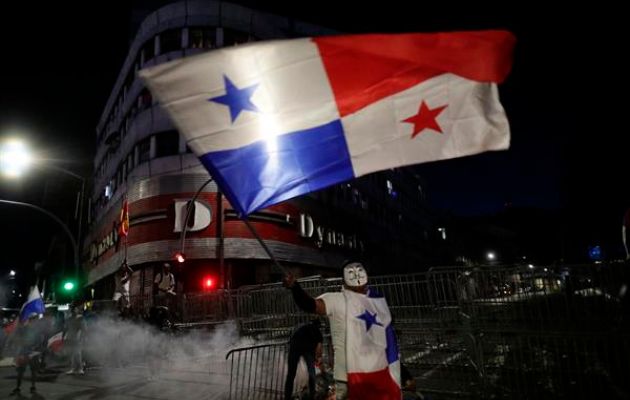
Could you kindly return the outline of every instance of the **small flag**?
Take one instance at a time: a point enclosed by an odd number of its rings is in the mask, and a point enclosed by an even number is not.
[[[47,342],[47,347],[54,353],[60,353],[61,350],[63,346],[63,332],[59,332],[49,338]]]
[[[27,300],[22,307],[20,311],[19,318],[20,321],[25,321],[33,314],[43,315],[45,311],[45,306],[37,285],[31,287]]]
[[[119,228],[118,230],[119,236],[122,236],[127,237],[129,232],[129,217],[128,202],[125,198],[120,214]]]

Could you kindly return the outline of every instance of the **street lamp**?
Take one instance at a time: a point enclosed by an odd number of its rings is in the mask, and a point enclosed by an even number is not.
[[[0,145],[0,170],[5,177],[14,178],[18,178],[28,169],[32,162],[32,157],[30,152],[25,143],[18,139],[9,139]]]
[[[53,170],[80,181],[81,187],[75,210],[75,217],[77,220],[77,230],[76,241],[65,225],[49,212],[36,206],[26,203],[3,201],[5,203],[25,206],[36,209],[52,217],[63,226],[64,230],[70,237],[73,244],[75,272],[76,277],[78,277],[79,271],[79,248],[82,238],[82,223],[86,181],[84,177],[57,165],[46,164],[46,165],[38,165],[27,145],[19,139],[15,138],[11,138],[0,143],[0,172],[4,175],[11,178],[19,178],[26,172],[31,165],[39,166],[47,170]]]
[[[496,254],[493,252],[491,251],[486,254],[486,256],[487,260],[492,261],[496,259]]]

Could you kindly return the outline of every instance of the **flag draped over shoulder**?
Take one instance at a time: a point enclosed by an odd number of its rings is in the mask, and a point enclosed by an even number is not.
[[[497,84],[503,81],[510,71],[514,36],[505,30],[422,34],[380,34],[335,36],[261,42],[218,50],[160,65],[139,73],[171,117],[188,144],[215,179],[237,211],[246,214],[281,201],[376,171],[407,165],[509,148],[509,124],[498,98]]]
[[[386,300],[381,294],[370,289],[367,296],[346,290],[343,292],[346,299],[346,324],[347,328],[346,345],[346,359],[348,390],[349,398],[368,400],[400,400],[401,396],[400,371],[400,363],[398,345],[392,324],[391,315]]]
[[[19,321],[24,321],[30,317],[33,313],[38,314],[45,314],[45,306],[37,285],[35,285],[30,288],[30,291],[27,300],[23,305],[20,311],[19,316]]]
[[[128,236],[129,230],[129,216],[128,201],[125,199],[120,213],[119,228],[118,230],[119,236],[124,236],[124,237]]]

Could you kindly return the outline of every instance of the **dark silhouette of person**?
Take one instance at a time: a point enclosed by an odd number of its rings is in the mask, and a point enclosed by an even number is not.
[[[321,360],[323,338],[320,329],[321,322],[317,317],[309,323],[299,326],[292,335],[289,342],[288,363],[287,375],[285,385],[285,400],[290,400],[292,396],[295,376],[300,358],[303,358],[307,367],[309,378],[309,399],[313,399],[315,392],[315,362]]]

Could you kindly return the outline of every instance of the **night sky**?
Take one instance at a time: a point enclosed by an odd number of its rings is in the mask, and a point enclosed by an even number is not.
[[[513,31],[518,39],[512,73],[499,90],[513,130],[511,150],[415,166],[425,182],[430,205],[450,215],[490,216],[521,208],[542,210],[560,221],[557,230],[578,248],[590,244],[603,244],[612,256],[620,252],[621,218],[630,204],[630,182],[624,143],[628,133],[622,108],[627,85],[622,62],[627,45],[622,38],[627,37],[619,10],[589,9],[552,10],[531,6],[527,9],[455,10],[453,5],[439,9],[422,2],[343,2],[346,6],[339,10],[337,2],[293,2],[290,6],[274,2],[235,1],[259,9],[292,16],[348,32],[403,32],[503,28]],[[139,1],[114,6],[108,2],[87,3],[81,8],[67,4],[25,5],[6,13],[0,32],[3,67],[0,82],[0,137],[13,132],[23,132],[35,148],[62,166],[85,175],[90,174],[95,146],[95,127],[126,54],[134,20],[155,1]],[[49,252],[51,233],[58,231],[54,225],[30,212],[0,205],[0,218],[2,222],[0,272],[12,268],[29,268]],[[0,198],[32,202],[70,219],[77,183],[40,170],[20,184],[0,182]]]

